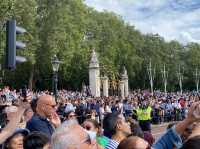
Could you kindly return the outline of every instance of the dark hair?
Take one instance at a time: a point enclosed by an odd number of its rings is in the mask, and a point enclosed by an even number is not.
[[[30,104],[32,109],[35,114],[36,112],[36,110],[38,98],[34,99],[30,102]]]
[[[131,127],[131,131],[133,136],[137,136],[141,138],[144,138],[144,134],[140,126],[137,122],[131,122],[130,127]]]
[[[138,141],[139,137],[132,136],[127,138],[126,138],[120,142],[120,143],[117,148],[118,149],[137,149],[137,147],[135,146],[137,143],[137,139]]]
[[[104,135],[109,138],[113,137],[111,136],[114,135],[116,132],[116,128],[118,117],[120,114],[121,113],[115,112],[113,113],[108,113],[104,118],[103,123]]]
[[[186,141],[181,148],[182,149],[199,149],[200,145],[200,135],[193,137]]]
[[[72,110],[65,112],[64,115],[65,118],[69,118],[67,117],[72,113],[76,113]]]
[[[99,129],[100,127],[99,123],[95,120],[93,119],[87,119],[84,121],[91,122],[94,126],[94,127]]]
[[[8,149],[12,139],[18,135],[20,134],[24,137],[25,137],[29,134],[29,130],[28,129],[24,129],[18,128],[20,129],[17,128],[13,134],[9,137],[8,137],[4,143],[3,142],[3,147],[1,148],[6,149]]]
[[[31,133],[25,138],[24,143],[24,149],[42,149],[46,144],[50,142],[50,138],[45,134],[40,132],[33,132]]]

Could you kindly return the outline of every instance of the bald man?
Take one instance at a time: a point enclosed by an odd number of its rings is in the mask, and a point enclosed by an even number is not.
[[[117,149],[148,149],[149,147],[148,142],[147,142],[141,138],[136,136],[132,136],[132,137],[127,138],[120,142],[120,143]]]
[[[32,118],[27,122],[26,128],[30,130],[31,131],[37,131],[42,132],[46,134],[47,134],[50,138],[53,133],[55,128],[59,126],[61,122],[60,121],[59,117],[56,113],[56,103],[54,97],[53,97],[49,95],[43,95],[38,98],[36,109],[36,112]]]

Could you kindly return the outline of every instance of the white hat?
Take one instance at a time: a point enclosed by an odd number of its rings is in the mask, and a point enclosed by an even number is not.
[[[66,107],[65,108],[65,113],[69,112],[70,111],[74,111],[75,112],[76,107],[74,107],[71,103],[67,103]]]

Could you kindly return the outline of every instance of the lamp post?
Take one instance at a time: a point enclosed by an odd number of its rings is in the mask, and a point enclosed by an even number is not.
[[[57,57],[58,56],[54,55],[52,61],[53,75],[53,83],[52,87],[53,93],[54,94],[56,103],[57,103],[57,98],[58,90],[57,92],[58,88],[57,90],[58,77],[58,73],[60,62]]]

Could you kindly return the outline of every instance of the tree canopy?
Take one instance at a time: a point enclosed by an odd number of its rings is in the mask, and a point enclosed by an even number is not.
[[[85,5],[83,0],[2,0],[0,4],[0,46],[1,62],[4,58],[5,40],[5,23],[8,19],[15,18],[18,25],[22,26],[28,30],[27,34],[19,38],[27,43],[26,49],[18,51],[17,54],[26,56],[29,61],[17,65],[16,71],[5,71],[3,78],[3,85],[9,85],[15,88],[20,88],[23,84],[27,84],[34,89],[51,89],[52,72],[51,59],[55,53],[62,62],[59,71],[59,88],[75,89],[80,89],[83,83],[88,84],[88,69],[91,51],[94,47],[98,55],[102,74],[106,74],[111,79],[119,79],[120,73],[124,65],[127,69],[131,89],[139,88],[144,89],[149,88],[149,83],[147,69],[150,59],[155,70],[155,88],[159,89],[163,89],[161,70],[165,63],[168,74],[168,90],[176,90],[178,85],[177,72],[180,65],[184,70],[184,89],[189,89],[191,90],[195,88],[194,79],[194,72],[197,67],[199,70],[200,60],[200,45],[196,43],[190,43],[186,46],[181,45],[178,41],[167,42],[160,36],[156,34],[143,34],[134,28],[134,26],[123,21],[121,17],[111,12],[99,12]]]

